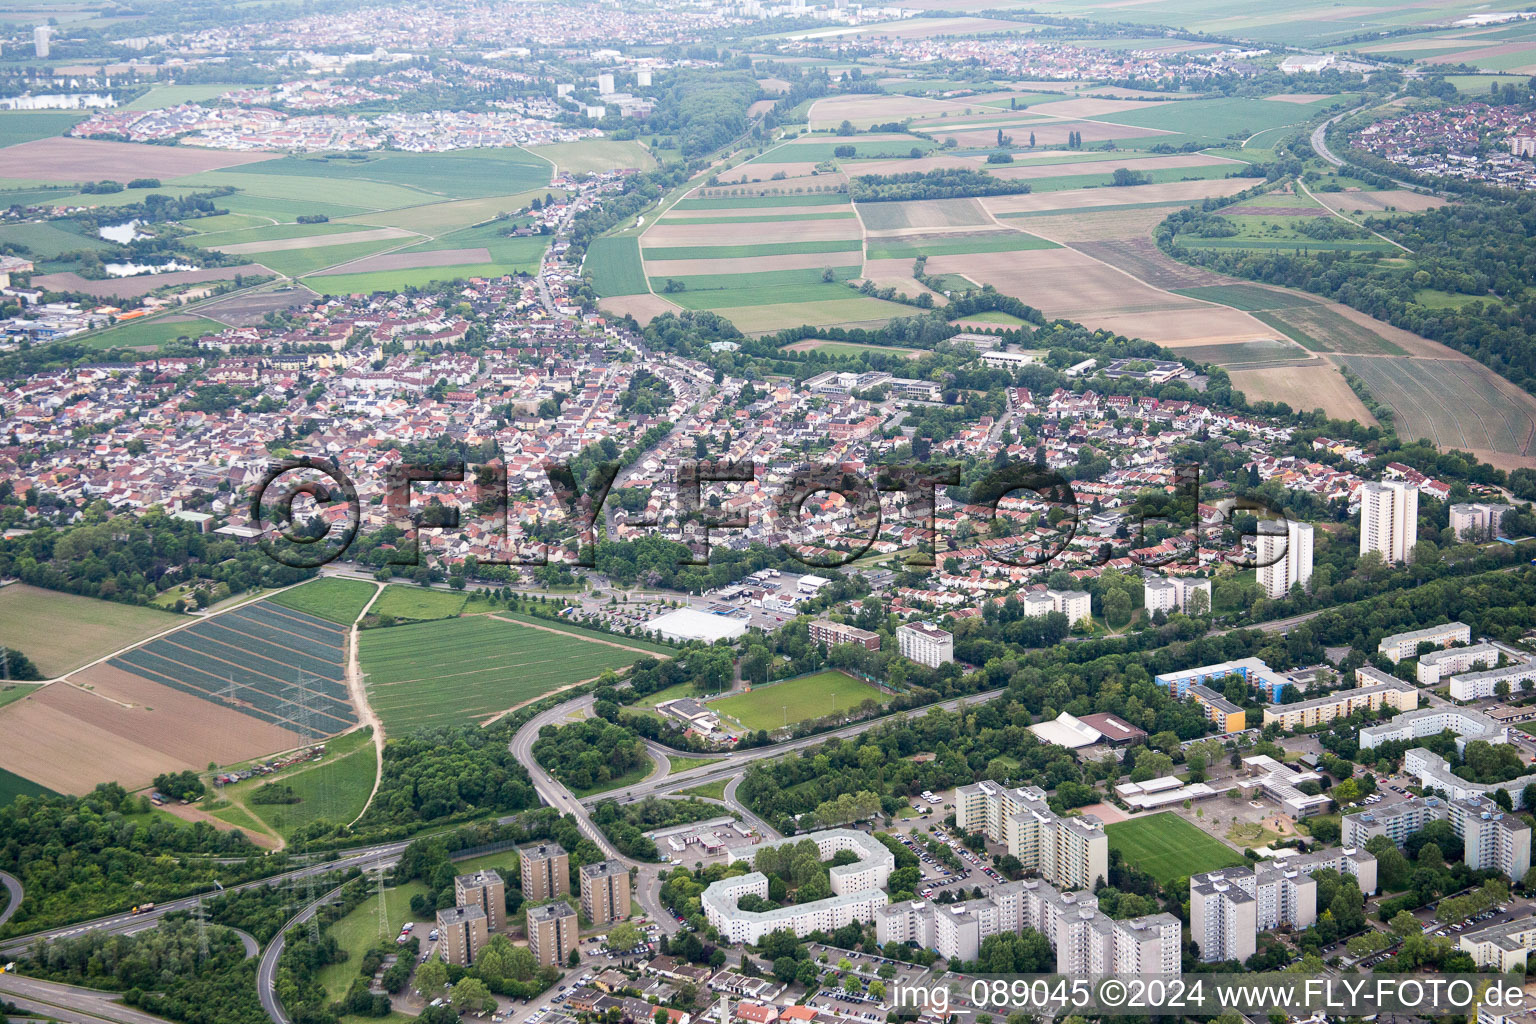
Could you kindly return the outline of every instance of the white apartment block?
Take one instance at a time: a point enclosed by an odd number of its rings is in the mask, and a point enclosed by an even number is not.
[[[1509,794],[1513,808],[1522,808],[1525,787],[1536,782],[1536,772],[1498,783],[1475,783],[1467,781],[1454,774],[1445,758],[1426,749],[1413,747],[1404,754],[1404,773],[1418,778],[1421,785],[1446,795],[1454,802],[1470,797],[1483,797],[1491,799],[1494,792],[1502,790]]]
[[[1063,892],[1036,878],[1000,885],[983,898],[947,905],[910,901],[884,907],[874,915],[878,942],[910,942],[934,950],[950,961],[976,960],[982,940],[992,935],[1032,929],[1044,936],[1056,952],[1058,973],[1120,973],[1180,974],[1180,921],[1166,913],[1116,922],[1098,910],[1097,898],[1088,892]]]
[[[1459,620],[1425,628],[1387,636],[1379,642],[1378,651],[1386,656],[1395,664],[1407,658],[1417,657],[1419,643],[1431,643],[1440,648],[1448,648],[1455,644],[1469,644],[1471,639],[1470,627]]]
[[[1026,594],[1021,603],[1026,616],[1042,616],[1051,612],[1060,612],[1066,616],[1070,627],[1075,625],[1079,622],[1091,619],[1091,596],[1087,591],[1047,589]]]
[[[1201,959],[1207,962],[1245,960],[1255,952],[1257,933],[1288,926],[1298,930],[1312,926],[1317,919],[1315,870],[1329,869],[1354,876],[1363,895],[1373,895],[1377,888],[1377,858],[1361,849],[1346,848],[1325,850],[1312,854],[1261,862],[1253,867],[1228,867],[1190,877],[1191,938],[1200,946]]]
[[[899,653],[910,660],[934,668],[954,660],[952,634],[928,622],[900,625],[896,631]]]
[[[1360,489],[1360,553],[1379,551],[1387,563],[1404,563],[1410,561],[1417,537],[1418,490],[1406,481],[1390,480],[1381,482],[1365,482]]]
[[[1108,879],[1108,844],[1101,820],[1093,816],[1059,817],[1049,808],[1044,791],[1033,786],[1010,789],[989,780],[957,788],[955,795],[956,825],[965,831],[981,832],[1019,859],[1026,870],[1038,871],[1047,882],[1067,888],[1092,889],[1100,879]]]
[[[1290,704],[1273,704],[1264,709],[1264,724],[1279,723],[1283,730],[1292,731],[1320,725],[1363,709],[1378,711],[1385,707],[1400,711],[1411,711],[1418,707],[1418,689],[1411,684],[1387,675],[1370,666],[1363,666],[1356,670],[1357,685],[1352,688],[1335,692],[1316,698]]]
[[[870,835],[850,829],[834,829],[731,850],[728,862],[750,861],[762,849],[808,841],[816,843],[821,860],[827,860],[846,849],[860,856],[857,862],[830,868],[829,877],[833,897],[808,903],[760,912],[743,911],[737,906],[741,897],[750,893],[766,899],[769,893],[767,876],[758,871],[713,882],[700,897],[706,918],[726,942],[758,943],[762,937],[778,929],[788,929],[801,937],[817,930],[831,931],[853,922],[869,921],[888,901],[884,888],[895,865],[894,854]]]
[[[1459,948],[1470,954],[1480,970],[1495,970],[1502,973],[1518,972],[1523,973],[1527,970],[1528,957],[1531,950],[1536,949],[1536,918],[1529,917],[1500,923],[1474,931],[1465,932],[1460,936]],[[1480,1013],[1479,1022],[1484,1019]]]
[[[1283,531],[1264,533],[1264,526],[1278,528],[1281,524],[1271,521],[1260,524],[1260,532],[1256,541],[1257,580],[1269,599],[1281,599],[1289,594],[1292,586],[1299,584],[1306,588],[1313,574],[1314,530],[1312,524],[1286,519]]]
[[[1498,870],[1512,880],[1520,880],[1530,866],[1531,829],[1517,817],[1507,813],[1489,799],[1475,795],[1447,800],[1436,797],[1414,797],[1388,808],[1370,810],[1342,817],[1342,839],[1347,844],[1363,844],[1378,835],[1386,837],[1401,848],[1409,836],[1420,830],[1431,821],[1447,820],[1463,842],[1463,861],[1475,870]]]
[[[1211,583],[1209,579],[1194,577],[1171,577],[1151,576],[1144,580],[1144,607],[1149,615],[1161,610],[1168,614],[1177,611],[1189,611],[1191,598],[1196,592],[1204,595],[1204,611],[1208,612],[1211,607]]]
[[[1252,868],[1226,868],[1190,877],[1190,938],[1198,947],[1201,959],[1207,963],[1230,960],[1245,961],[1256,952],[1257,920],[1257,901],[1254,894],[1256,886]]]
[[[1499,535],[1503,517],[1511,507],[1504,503],[1475,502],[1452,504],[1449,509],[1449,524],[1457,540],[1491,540]]]
[[[1426,738],[1449,730],[1456,734],[1458,749],[1464,749],[1466,742],[1480,739],[1495,744],[1508,742],[1508,729],[1476,710],[1441,705],[1419,709],[1394,716],[1389,722],[1360,729],[1359,746],[1363,749],[1371,749],[1381,743]]]
[[[1417,680],[1422,685],[1431,686],[1436,685],[1444,678],[1476,668],[1488,668],[1496,665],[1501,652],[1499,648],[1489,643],[1481,643],[1468,646],[1450,648],[1429,653],[1419,658],[1417,668]]]
[[[1536,659],[1523,659],[1517,663],[1498,668],[1491,668],[1484,671],[1453,675],[1448,686],[1452,698],[1459,701],[1469,701],[1483,699],[1499,695],[1501,682],[1507,689],[1509,694],[1518,695],[1525,691],[1527,683],[1536,682]]]

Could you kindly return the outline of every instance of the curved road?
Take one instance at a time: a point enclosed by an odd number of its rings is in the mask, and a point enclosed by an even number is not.
[[[101,1024],[106,1021],[121,1024],[167,1024],[166,1019],[122,1005],[120,994],[83,988],[3,973],[0,977],[0,996],[26,1013],[73,1024]]]
[[[4,909],[0,911],[0,925],[5,924],[14,914],[19,907],[24,894],[23,888],[19,880],[7,873],[0,871],[0,884],[9,892],[9,898]]]
[[[275,993],[275,973],[286,942],[286,933],[295,926],[306,923],[317,913],[321,906],[341,891],[339,885],[304,908],[284,925],[267,945],[258,967],[257,985],[259,1001],[273,1024],[291,1024],[291,1020],[287,1015]]]

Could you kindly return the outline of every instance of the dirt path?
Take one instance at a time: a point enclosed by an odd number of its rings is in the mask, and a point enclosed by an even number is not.
[[[1296,184],[1309,198],[1334,216],[1354,226],[1366,230],[1375,237],[1396,247],[1403,252],[1412,254],[1413,250],[1390,238],[1372,229],[1367,228],[1338,210],[1332,208],[1317,198],[1300,178],[1296,178]]]
[[[349,691],[361,724],[372,727],[376,759],[376,768],[373,786],[363,808],[348,826],[355,824],[368,810],[377,793],[382,777],[385,735],[382,723],[368,702],[359,657],[359,623],[383,592],[386,584],[375,582],[375,592],[353,622],[348,635],[348,652],[346,676]]]
[[[204,822],[222,831],[241,831],[256,845],[269,850],[278,851],[285,847],[285,841],[274,833],[262,831],[254,831],[250,828],[225,821],[194,806],[166,803],[161,809],[189,823]],[[253,820],[261,822],[255,815],[251,815]]]

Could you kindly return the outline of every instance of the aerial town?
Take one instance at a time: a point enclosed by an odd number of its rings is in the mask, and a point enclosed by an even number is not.
[[[17,6],[0,27],[0,828],[0,1020],[105,1024],[697,1024],[1076,1024],[1124,1014],[1226,1024],[1534,1024],[1536,751],[1536,17],[1447,1],[1400,9],[1084,2],[1031,5],[455,0],[433,7],[355,0],[231,7],[83,2],[53,15]]]

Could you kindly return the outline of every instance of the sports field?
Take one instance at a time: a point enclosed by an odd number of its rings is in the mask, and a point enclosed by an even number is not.
[[[824,672],[757,687],[750,691],[711,702],[709,706],[719,714],[731,717],[750,730],[771,730],[857,707],[867,698],[883,704],[890,698],[870,684],[836,671]]]
[[[1244,857],[1170,811],[1105,825],[1110,851],[1120,851],[1128,864],[1148,873],[1165,885],[1177,879],[1227,866],[1242,865]]]
[[[185,621],[167,612],[42,589],[19,583],[0,588],[0,644],[24,652],[46,678],[57,677],[158,632],[172,628]]]
[[[486,616],[475,616],[365,631],[361,636],[360,655],[370,702],[390,735],[398,735],[421,728],[482,721],[558,688],[595,677],[605,670],[625,668],[648,652],[620,647],[622,637],[609,643]]]
[[[316,580],[268,598],[271,602],[343,625],[350,625],[373,595],[376,587],[361,580],[326,578]]]
[[[465,593],[430,589],[396,584],[387,587],[370,610],[371,615],[392,617],[396,619],[421,620],[443,619],[459,615],[463,611],[468,599]]]

